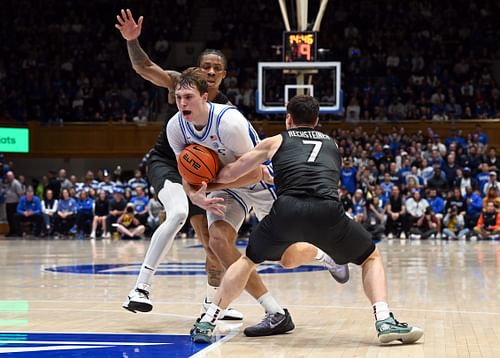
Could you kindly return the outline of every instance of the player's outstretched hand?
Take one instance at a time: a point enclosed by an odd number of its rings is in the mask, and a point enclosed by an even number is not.
[[[136,39],[140,36],[142,28],[143,16],[140,16],[137,23],[135,21],[130,10],[131,9],[124,10],[122,9],[120,15],[117,15],[118,24],[115,24],[115,27],[120,31],[123,38],[129,41]]]
[[[216,197],[208,198],[206,195],[207,183],[203,181],[198,191],[195,192],[190,198],[193,203],[198,206],[219,216],[224,216],[226,208],[224,204],[219,204],[225,200],[220,197]]]

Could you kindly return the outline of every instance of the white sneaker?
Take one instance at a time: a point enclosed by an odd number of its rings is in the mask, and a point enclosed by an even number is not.
[[[107,232],[103,234],[103,238],[110,238],[111,236],[109,232]]]
[[[221,320],[243,320],[243,314],[235,309],[230,307],[229,307],[225,310],[223,315],[219,315],[218,319]],[[206,313],[211,303],[206,297],[205,298],[202,304],[201,313],[202,315]]]
[[[147,312],[151,311],[153,307],[152,302],[149,298],[149,285],[143,284],[135,288],[130,291],[128,295],[127,299],[122,305],[123,308],[128,310],[134,313],[137,311],[142,312]]]
[[[350,275],[349,274],[349,269],[347,264],[341,265],[338,264],[334,261],[335,260],[325,253],[325,254],[324,258],[322,262],[324,265],[328,270],[332,277],[338,282],[342,284],[346,283],[349,279]]]
[[[391,232],[390,232],[387,237],[389,240],[392,240],[394,237],[393,233]]]
[[[436,238],[437,239],[439,240],[442,239],[442,234],[441,233],[437,233]]]
[[[96,233],[95,232],[91,232],[90,237],[90,239],[95,239],[96,237]]]
[[[400,236],[400,240],[401,239],[403,240],[407,238],[405,232],[401,232]]]

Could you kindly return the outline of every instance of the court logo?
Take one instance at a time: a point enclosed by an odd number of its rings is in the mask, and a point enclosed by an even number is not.
[[[34,356],[42,358],[66,356],[79,357],[130,357],[134,356],[161,357],[188,357],[210,347],[205,344],[192,343],[189,335],[131,334],[109,334],[71,333],[40,333],[2,332],[0,336],[0,354],[4,353],[13,356],[25,357]]]
[[[141,263],[134,263],[130,264],[89,264],[62,266],[53,266],[44,269],[47,271],[64,273],[85,274],[108,275],[138,275],[141,267]],[[205,275],[205,262],[168,262],[170,263],[161,264],[154,275],[178,276],[188,276]],[[305,265],[292,269],[285,269],[278,264],[270,263],[264,263],[257,266],[257,272],[261,274],[279,274],[292,273],[311,272],[325,270],[324,266],[310,265]]]

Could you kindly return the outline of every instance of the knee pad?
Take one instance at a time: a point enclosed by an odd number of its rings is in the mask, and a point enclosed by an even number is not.
[[[177,183],[173,183],[168,180],[166,180],[163,187],[158,194],[158,197],[165,209],[167,217],[167,221],[171,221],[178,222],[180,226],[184,225],[189,213],[189,206],[187,196],[183,189],[182,185]]]

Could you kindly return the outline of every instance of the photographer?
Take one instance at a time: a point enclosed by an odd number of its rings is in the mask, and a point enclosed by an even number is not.
[[[463,213],[458,213],[458,207],[454,206],[451,208],[449,208],[443,220],[443,225],[445,226],[443,230],[443,236],[448,239],[465,239],[468,234],[470,230],[468,228],[464,228],[465,222]]]
[[[486,240],[487,239],[498,239],[500,232],[500,215],[498,215],[497,211],[493,202],[488,202],[487,204],[486,211],[481,214],[478,220],[477,224],[474,228],[474,232],[478,234],[480,239]]]
[[[143,234],[145,230],[145,226],[141,224],[139,220],[135,217],[136,213],[135,214],[134,204],[128,203],[126,206],[125,212],[118,218],[117,224],[114,224],[118,232],[122,234],[122,239],[141,239]]]
[[[410,229],[411,234],[409,238],[418,239],[420,238],[425,239],[434,239],[441,231],[441,224],[439,220],[435,214],[430,206],[427,206],[423,215],[416,221],[415,226]]]

